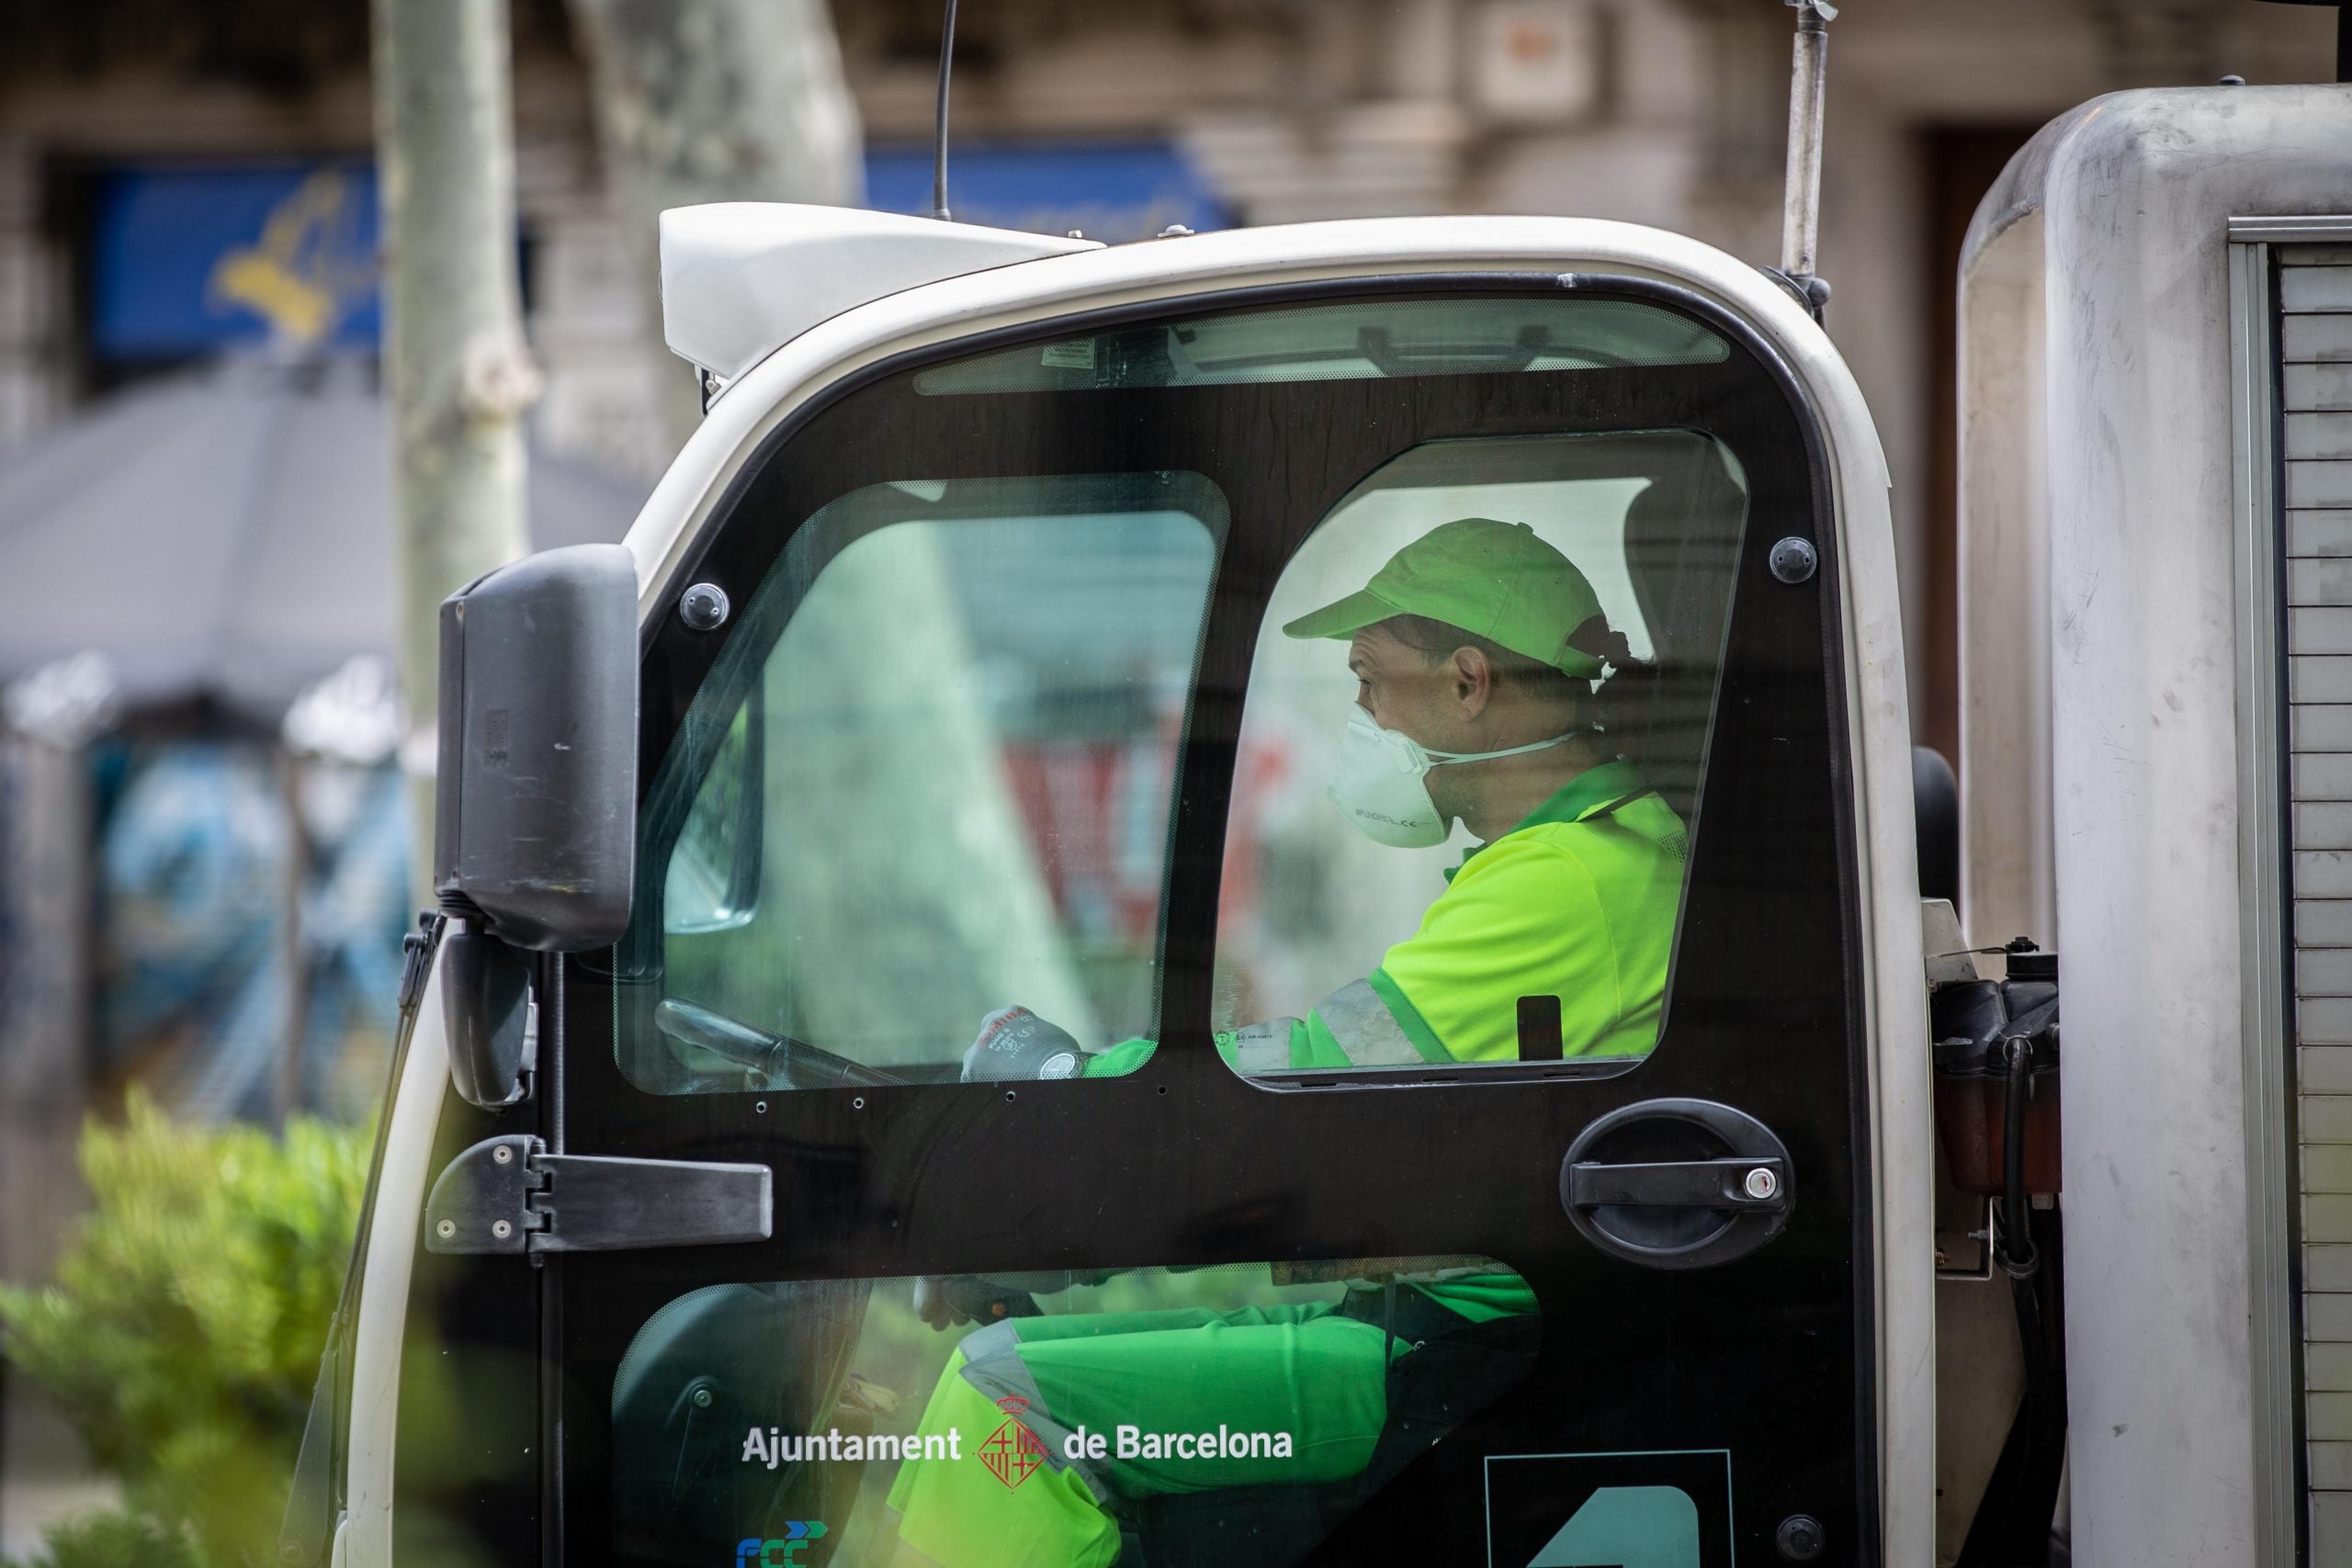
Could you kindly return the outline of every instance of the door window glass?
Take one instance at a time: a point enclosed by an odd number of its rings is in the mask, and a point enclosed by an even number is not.
[[[1247,1073],[1543,1062],[1631,1063],[1653,1048],[1660,1028],[1747,495],[1736,466],[1715,440],[1688,432],[1435,441],[1398,456],[1345,497],[1299,548],[1273,590],[1257,643],[1242,725],[1220,913],[1216,1021],[1229,1061]]]
[[[1157,943],[1179,738],[1224,516],[1216,489],[1192,474],[1153,474],[877,484],[821,509],[797,530],[742,613],[647,795],[643,887],[623,973],[655,986],[656,1005],[617,1038],[622,1068],[640,1087],[674,1094],[953,1079],[989,1017],[1016,997],[1083,1048],[1153,1032],[1159,998]]]
[[[953,1564],[955,1568],[1126,1562],[1272,1564],[1298,1561],[1343,1517],[1527,1373],[1538,1350],[1540,1312],[1528,1282],[1498,1263],[1469,1257],[1243,1264],[1204,1269],[713,1284],[671,1300],[639,1328],[617,1366],[612,1392],[612,1486],[616,1543],[624,1561],[705,1564]]]

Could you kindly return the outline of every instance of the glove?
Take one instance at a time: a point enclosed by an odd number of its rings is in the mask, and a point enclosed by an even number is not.
[[[984,1018],[978,1035],[964,1055],[961,1075],[964,1082],[1023,1081],[1080,1077],[1083,1065],[1080,1046],[1072,1035],[1020,1006],[1002,1008]]]

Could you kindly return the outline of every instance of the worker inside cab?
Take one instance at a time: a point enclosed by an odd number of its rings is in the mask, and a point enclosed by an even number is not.
[[[1687,854],[1685,826],[1632,761],[1615,754],[1602,719],[1616,674],[1635,668],[1623,634],[1611,630],[1585,573],[1525,524],[1469,516],[1440,525],[1396,553],[1363,589],[1283,626],[1291,638],[1345,640],[1357,694],[1328,791],[1345,820],[1376,843],[1402,850],[1439,846],[1458,821],[1475,840],[1410,936],[1395,943],[1371,973],[1335,990],[1307,1012],[1223,1032],[1216,1043],[1228,1062],[1243,1074],[1512,1061],[1520,1057],[1521,998],[1557,998],[1564,1057],[1639,1057],[1655,1045]],[[1136,1039],[1091,1054],[1057,1024],[1015,1004],[989,1014],[963,1061],[967,1082],[1120,1075],[1138,1068],[1155,1043]]]
[[[1582,570],[1524,524],[1466,516],[1435,526],[1395,554],[1362,589],[1284,625],[1291,638],[1343,640],[1357,694],[1329,794],[1349,823],[1379,844],[1401,850],[1439,846],[1458,821],[1476,840],[1408,938],[1306,1014],[1221,1032],[1217,1048],[1240,1073],[1515,1061],[1521,997],[1557,997],[1563,1056],[1634,1058],[1655,1045],[1687,853],[1684,824],[1600,728],[1611,672],[1637,668]],[[1535,1349],[1536,1302],[1527,1282],[1496,1264],[1433,1265],[1353,1282],[1336,1302],[1038,1316],[1002,1310],[1025,1281],[968,1277],[922,1281],[915,1305],[936,1329],[981,1321],[947,1359],[916,1427],[933,1451],[1035,1433],[1040,1467],[1016,1488],[990,1465],[907,1459],[889,1489],[883,1561],[906,1568],[1116,1563],[1157,1513],[1213,1494],[1223,1514],[1251,1513],[1247,1535],[1262,1546],[1353,1505],[1521,1371]],[[1155,1047],[1140,1039],[1091,1054],[1055,1023],[1014,1005],[990,1014],[963,1061],[967,1082],[1107,1076],[1134,1071]],[[1231,1431],[1290,1434],[1284,1463],[1226,1451]],[[1177,1446],[1159,1450],[1138,1435],[1166,1432]]]

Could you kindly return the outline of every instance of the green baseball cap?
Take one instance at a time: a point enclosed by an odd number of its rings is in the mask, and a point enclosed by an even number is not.
[[[1590,583],[1575,564],[1525,525],[1474,516],[1443,523],[1396,552],[1362,590],[1284,625],[1283,634],[1295,638],[1342,638],[1400,614],[1425,616],[1486,637],[1503,648],[1545,663],[1573,677],[1592,679],[1603,673],[1600,660],[1568,644],[1577,630],[1603,613]]]

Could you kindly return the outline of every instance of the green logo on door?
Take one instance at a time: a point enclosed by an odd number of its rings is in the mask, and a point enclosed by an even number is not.
[[[1666,1485],[1605,1487],[1594,1493],[1525,1568],[1702,1568],[1699,1512],[1693,1499],[1679,1487]]]
[[[1732,1568],[1731,1459],[1724,1450],[1488,1456],[1486,1464],[1489,1568]]]

